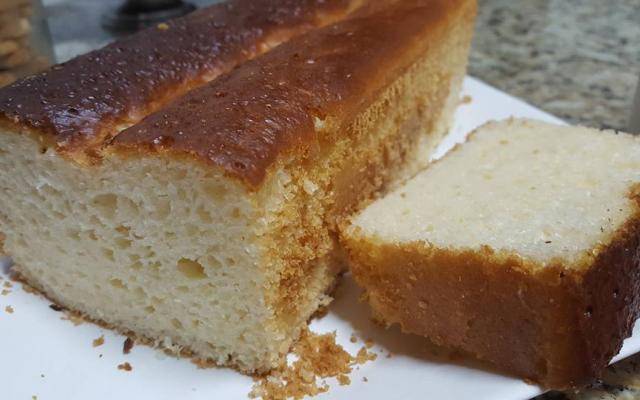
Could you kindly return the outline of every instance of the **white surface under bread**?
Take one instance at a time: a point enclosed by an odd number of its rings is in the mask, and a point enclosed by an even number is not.
[[[177,360],[144,346],[136,346],[129,355],[122,355],[123,336],[90,324],[75,327],[68,321],[61,320],[61,314],[50,310],[48,301],[23,292],[17,284],[10,295],[0,297],[0,350],[4,359],[0,366],[0,375],[5,377],[0,392],[3,399],[29,399],[34,395],[40,399],[57,400],[131,398],[160,400],[179,399],[245,399],[252,383],[250,378],[228,369],[198,369],[187,360]],[[312,323],[312,330],[321,332],[337,330],[338,341],[353,354],[362,344],[348,341],[353,332],[364,338],[372,338],[376,344],[372,350],[379,354],[378,359],[362,366],[351,375],[352,383],[346,387],[329,380],[331,390],[317,399],[411,400],[418,398],[438,399],[509,400],[523,400],[540,393],[539,389],[516,379],[462,365],[438,361],[426,354],[424,341],[417,337],[400,334],[397,330],[385,330],[370,322],[368,306],[358,302],[359,290],[347,275],[327,316]],[[471,103],[462,105],[457,112],[455,128],[440,149],[440,154],[454,143],[463,140],[465,133],[491,119],[501,119],[513,116],[536,118],[551,122],[558,120],[476,80],[467,78],[464,93],[472,97]],[[636,334],[627,340],[617,360],[640,350],[640,332],[636,330]],[[96,349],[90,344],[103,333],[106,343]],[[126,361],[134,368],[128,373],[118,370],[116,366]],[[3,309],[10,304],[14,309],[14,314],[7,314]],[[390,351],[394,354],[390,359],[384,356]]]

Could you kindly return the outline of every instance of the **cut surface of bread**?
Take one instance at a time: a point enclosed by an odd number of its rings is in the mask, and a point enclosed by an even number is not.
[[[63,95],[73,83],[61,75],[49,82],[46,74],[0,90],[0,230],[7,236],[3,247],[16,261],[16,270],[26,281],[62,305],[121,330],[151,339],[166,347],[187,348],[202,358],[250,372],[265,371],[278,365],[312,314],[330,299],[327,294],[343,265],[335,227],[347,215],[392,183],[416,169],[420,153],[433,148],[446,131],[464,74],[475,14],[474,0],[402,0],[376,3],[375,7],[355,11],[341,21],[296,37],[241,65],[194,89],[171,95],[171,101],[149,107],[147,98],[133,99],[100,86],[95,90],[122,107],[122,112],[104,114],[99,102],[71,100],[67,108]],[[45,95],[45,102],[26,104],[29,92]]]
[[[574,386],[599,375],[627,337],[638,314],[640,279],[638,248],[640,231],[639,184],[640,180],[640,139],[627,134],[583,128],[557,126],[530,120],[510,120],[487,124],[471,134],[471,138],[397,189],[357,214],[342,233],[354,276],[366,290],[369,301],[377,316],[388,324],[399,323],[405,331],[424,335],[439,344],[462,349],[507,371],[550,387]]]

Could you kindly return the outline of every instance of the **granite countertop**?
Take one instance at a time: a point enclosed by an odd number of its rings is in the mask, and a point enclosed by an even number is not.
[[[479,0],[480,8],[476,33],[470,59],[469,73],[502,90],[518,97],[569,122],[601,128],[626,129],[631,105],[640,70],[640,0]],[[44,0],[58,60],[62,61],[107,43],[112,37],[100,29],[99,18],[104,10],[117,4],[118,0]],[[576,393],[553,392],[540,397],[536,400],[564,400],[627,399],[640,398],[640,354],[610,367],[602,381]],[[199,5],[209,4],[212,0],[190,0]]]
[[[640,72],[640,0],[479,0],[480,8],[477,31],[471,56],[470,73],[503,90],[570,122],[596,127],[626,128],[633,96]]]

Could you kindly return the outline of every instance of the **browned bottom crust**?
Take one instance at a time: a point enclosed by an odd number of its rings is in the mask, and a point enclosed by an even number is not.
[[[493,364],[500,370],[538,383],[548,388],[562,388],[575,387],[601,375],[613,356],[618,353],[625,338],[629,336],[640,309],[640,210],[618,231],[609,244],[595,250],[584,268],[570,269],[559,263],[541,268],[513,254],[495,252],[490,249],[457,251],[437,248],[420,243],[397,245],[379,243],[357,236],[345,238],[354,277],[366,290],[368,300],[378,317],[388,324],[398,323],[405,332],[423,335],[440,345],[463,350]]]

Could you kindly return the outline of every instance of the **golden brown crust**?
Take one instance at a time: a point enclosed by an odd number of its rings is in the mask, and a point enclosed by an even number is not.
[[[346,127],[353,117],[368,106],[379,92],[392,82],[412,64],[416,57],[441,41],[454,20],[460,20],[460,14],[474,14],[475,2],[467,0],[402,0],[371,14],[352,18],[296,38],[257,59],[246,63],[208,85],[193,91],[164,109],[118,135],[113,141],[114,149],[141,152],[167,152],[190,155],[216,166],[254,186],[258,186],[279,157],[292,152],[311,156],[320,151],[325,144],[335,142],[339,137],[325,137],[313,127],[316,120],[331,119]]]
[[[635,213],[595,255],[578,261],[582,263],[591,261],[589,265],[570,267],[559,262],[543,267],[516,255],[484,248],[480,251],[470,250],[440,249],[420,243],[394,245],[371,242],[355,233],[344,237],[352,271],[358,283],[366,289],[369,302],[377,315],[390,324],[399,323],[404,331],[426,336],[438,344],[463,350],[493,364],[501,370],[533,381],[550,388],[575,387],[600,375],[611,359],[620,349],[624,339],[629,336],[640,309],[640,262],[638,251],[640,244],[640,206]]]
[[[72,152],[91,151],[91,147],[101,145],[105,139],[116,134],[121,126],[129,126],[189,90],[204,83],[297,34],[341,18],[360,1],[350,0],[235,0],[205,8],[159,27],[151,28],[23,80],[0,90],[0,118],[16,122],[21,126],[37,129],[41,134],[53,136],[60,150]]]

